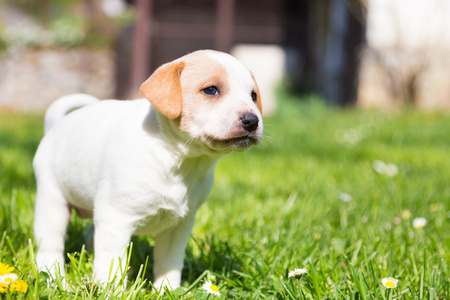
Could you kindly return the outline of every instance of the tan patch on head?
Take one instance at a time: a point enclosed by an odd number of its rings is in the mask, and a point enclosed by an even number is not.
[[[182,75],[181,85],[183,92],[183,110],[180,128],[183,131],[188,131],[190,125],[198,111],[213,110],[213,108],[222,98],[226,96],[230,88],[230,85],[226,68],[220,63],[213,59],[208,57],[200,51],[185,57],[184,61],[186,65]],[[215,96],[207,95],[201,90],[214,86],[219,90],[219,95]]]
[[[255,84],[255,88],[254,91],[257,95],[257,98],[256,103],[257,107],[261,114],[262,116],[262,107],[260,91],[257,83],[255,78],[253,74],[251,74],[252,76],[252,78]]]
[[[160,67],[141,85],[140,90],[141,94],[147,98],[155,108],[170,119],[174,119],[180,116],[182,110],[183,102],[182,88],[181,86],[180,79],[181,73],[185,66],[184,62],[171,62]]]
[[[202,89],[212,86],[216,86],[219,90],[222,97],[228,91],[229,87],[228,76],[226,68],[220,63],[213,59],[208,57],[200,51],[185,57],[185,60],[187,69],[185,74],[183,74],[183,78],[182,87],[194,91],[201,92]]]

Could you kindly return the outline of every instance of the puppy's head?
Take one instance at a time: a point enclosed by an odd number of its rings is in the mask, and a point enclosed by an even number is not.
[[[152,104],[157,110],[176,124],[177,129],[188,134],[189,138],[193,141],[197,141],[205,145],[210,149],[219,151],[228,150],[244,150],[261,141],[263,130],[260,93],[256,82],[250,71],[235,58],[225,53],[209,50],[201,50],[182,57],[159,68],[141,86],[140,91]]]

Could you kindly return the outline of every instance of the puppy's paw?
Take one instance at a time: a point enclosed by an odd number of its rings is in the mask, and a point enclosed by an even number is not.
[[[181,272],[177,270],[172,270],[167,272],[163,275],[155,276],[156,277],[153,283],[153,286],[155,290],[159,292],[163,292],[165,287],[169,289],[174,290],[179,287],[180,287],[181,279]]]

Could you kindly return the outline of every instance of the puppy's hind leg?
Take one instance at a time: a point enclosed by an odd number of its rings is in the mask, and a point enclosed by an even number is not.
[[[58,189],[50,184],[39,184],[36,199],[35,210],[34,231],[35,239],[38,246],[38,252],[36,258],[37,265],[39,270],[48,272],[53,278],[58,271],[63,276],[65,275],[64,266],[64,243],[67,226],[70,218],[70,207]]]

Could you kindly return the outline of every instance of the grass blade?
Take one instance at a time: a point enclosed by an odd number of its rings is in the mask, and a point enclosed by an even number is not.
[[[294,300],[298,299],[293,295],[292,291],[287,287],[287,286],[281,278],[280,281],[280,282],[283,287],[290,297]]]
[[[256,257],[252,257],[252,259],[254,262],[260,274],[261,274],[265,281],[269,281],[268,280],[264,272],[263,271],[255,258]]]

